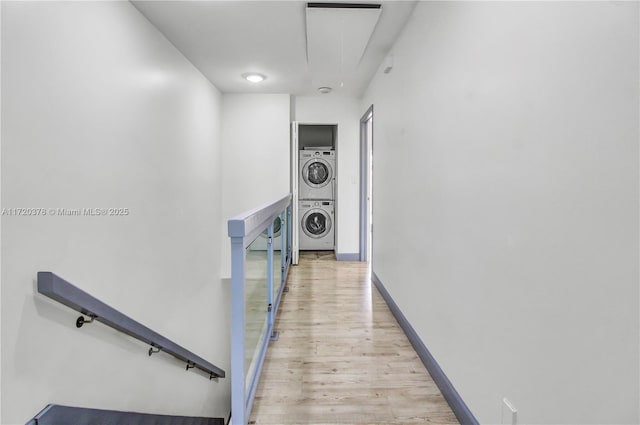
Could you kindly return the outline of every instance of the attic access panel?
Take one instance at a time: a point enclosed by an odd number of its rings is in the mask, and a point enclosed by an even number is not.
[[[308,3],[306,10],[307,49],[307,60],[313,83],[316,87],[340,87],[344,79],[356,71],[379,19],[382,7],[378,4],[342,3]]]

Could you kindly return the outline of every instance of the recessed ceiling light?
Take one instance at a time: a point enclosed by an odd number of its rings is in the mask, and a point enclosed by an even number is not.
[[[266,79],[266,76],[263,75],[258,73],[244,73],[246,74],[242,74],[242,77],[249,81],[253,83],[257,83],[262,81]]]
[[[323,94],[327,94],[331,92],[333,88],[324,86],[318,88],[318,91]]]

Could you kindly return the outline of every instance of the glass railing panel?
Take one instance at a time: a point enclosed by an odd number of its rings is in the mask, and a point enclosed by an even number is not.
[[[257,368],[261,350],[268,332],[268,302],[267,298],[268,276],[268,239],[264,231],[247,247],[246,258],[245,301],[245,363],[244,367],[246,389],[250,386]]]
[[[293,233],[292,226],[295,225],[292,215],[292,206],[290,205],[286,208],[287,226],[287,258],[289,265],[292,258],[292,237]]]
[[[281,247],[282,253],[281,257],[283,266],[285,264],[288,258],[288,242],[289,238],[288,229],[288,216],[285,209],[281,215],[282,225],[282,234]]]
[[[288,217],[286,209],[281,214],[283,224],[282,225],[283,233],[281,247],[282,252],[281,259],[282,259],[281,263],[282,265],[281,270],[283,273],[281,274],[282,278],[282,284],[283,286],[286,280],[286,276],[283,274],[286,269],[288,260]]]
[[[274,252],[273,253],[273,296],[272,300],[275,302],[282,283],[282,256],[283,226],[282,216],[280,216],[275,219],[273,224],[274,228],[273,230],[274,234],[273,245]]]

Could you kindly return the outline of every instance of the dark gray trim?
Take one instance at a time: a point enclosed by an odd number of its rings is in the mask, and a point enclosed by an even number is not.
[[[37,279],[38,292],[71,308],[102,323],[171,355],[187,363],[187,368],[195,367],[215,377],[225,377],[225,371],[221,369],[154,331],[99,300],[51,272],[38,272]]]
[[[223,418],[190,417],[166,415],[161,415],[131,412],[115,411],[55,405],[49,405],[26,424],[28,425],[63,425],[67,424],[78,425],[122,425],[126,424],[147,425],[224,425],[225,422]]]
[[[367,245],[372,242],[368,240],[368,225],[369,227],[368,212],[369,204],[368,200],[369,184],[372,183],[368,181],[369,175],[369,149],[366,129],[368,120],[373,118],[373,103],[360,119],[360,128],[359,132],[360,146],[359,161],[360,165],[359,208],[360,217],[359,230],[359,261],[371,261],[367,256]],[[371,150],[373,148],[373,128],[371,136],[372,140]]]
[[[443,371],[435,359],[431,354],[414,329],[401,311],[376,274],[372,272],[371,279],[381,295],[384,299],[418,355],[459,421],[463,425],[479,425],[479,423]]]
[[[337,261],[360,261],[360,254],[358,253],[335,253]]]
[[[382,5],[378,4],[352,3],[340,3],[318,2],[311,2],[306,4],[308,8],[334,8],[339,9],[339,8],[362,9],[380,9]]]

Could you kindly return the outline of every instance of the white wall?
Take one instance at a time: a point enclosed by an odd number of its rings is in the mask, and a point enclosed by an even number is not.
[[[24,423],[48,403],[171,414],[226,417],[230,403],[229,380],[211,381],[165,353],[148,357],[146,345],[97,323],[75,329],[77,313],[35,292],[37,271],[53,271],[77,286],[229,372],[229,294],[220,281],[221,208],[220,145],[221,95],[129,2],[2,2],[2,208],[128,208],[130,213],[124,217],[2,216],[2,424]]]
[[[2,289],[2,237],[2,220],[0,217],[0,425],[2,422],[2,398],[1,394],[2,390],[2,378],[3,380],[2,371],[2,338],[1,333],[2,329],[1,325]],[[2,44],[1,40],[2,26],[2,8],[0,4],[0,210],[2,206],[1,196],[2,178],[1,180],[2,170],[2,165],[1,167],[2,159],[1,149],[2,143],[2,136],[1,132],[2,126],[2,108],[1,104],[2,94],[2,86],[1,82],[2,78],[2,68],[1,64],[2,56]]]
[[[228,237],[226,220],[243,212],[276,200],[290,192],[289,168],[290,164],[290,132],[289,128],[290,112],[290,96],[286,94],[223,94],[223,103],[222,156],[224,160],[222,166],[222,175],[223,187],[222,191],[223,231],[224,236],[221,247],[223,276],[229,278],[231,269],[230,244]]]
[[[367,108],[362,109],[359,99],[338,96],[330,94],[321,96],[296,96],[295,101],[295,119],[302,124],[338,124],[337,147],[337,160],[336,241],[336,254],[355,254],[359,252],[359,120]]]
[[[481,423],[500,423],[501,397],[508,397],[519,410],[519,423],[639,423],[638,192],[638,97],[638,2],[421,2],[392,51],[395,65],[391,74],[376,73],[361,107],[374,103],[374,270]]]

